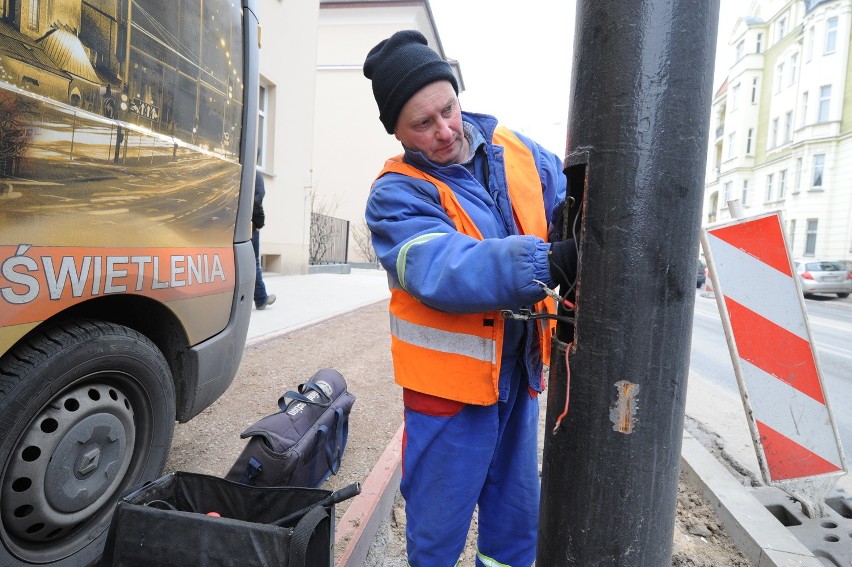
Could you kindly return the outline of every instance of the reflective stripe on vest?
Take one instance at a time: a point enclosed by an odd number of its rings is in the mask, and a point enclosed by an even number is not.
[[[402,246],[396,264],[399,281],[391,281],[391,347],[396,381],[402,386],[424,393],[465,403],[488,405],[497,402],[504,320],[498,312],[471,314],[450,314],[437,311],[422,304],[405,291],[405,264],[409,250],[424,242],[444,235],[435,233],[416,237]],[[494,132],[493,143],[504,147],[504,168],[513,212],[521,234],[532,234],[546,240],[547,229],[541,184],[534,158],[528,148],[508,129],[499,126]],[[459,202],[451,188],[441,181],[402,161],[402,155],[388,160],[379,176],[392,172],[428,181],[436,187],[443,207],[459,232],[483,240],[481,233]],[[544,363],[549,363],[550,340],[556,325],[544,320],[538,330]],[[536,310],[554,311],[553,301],[545,300],[536,304]]]
[[[412,345],[437,351],[444,353],[461,355],[495,365],[497,360],[495,341],[491,339],[442,330],[436,328],[419,325],[403,320],[391,313],[390,318],[390,326],[391,334],[398,339]]]

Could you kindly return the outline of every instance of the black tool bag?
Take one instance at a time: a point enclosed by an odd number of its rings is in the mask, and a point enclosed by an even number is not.
[[[345,379],[337,370],[326,368],[318,371],[295,391],[287,391],[277,400],[280,411],[258,421],[243,432],[240,438],[251,438],[227,475],[227,479],[255,486],[288,486],[317,487],[331,475],[337,473],[348,437],[348,417],[356,398],[347,391]]]
[[[317,489],[289,487],[267,488],[252,487],[207,475],[184,472],[174,472],[141,487],[120,500],[114,513],[100,567],[331,567],[333,560],[334,520],[334,504],[360,493],[360,485],[354,484],[334,492]]]

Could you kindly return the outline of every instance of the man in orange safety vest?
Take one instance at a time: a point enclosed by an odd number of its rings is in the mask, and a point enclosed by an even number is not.
[[[371,82],[382,125],[402,143],[404,153],[388,160],[373,184],[365,212],[374,247],[389,277],[391,346],[396,381],[403,389],[405,427],[401,492],[405,499],[408,561],[413,567],[454,566],[463,550],[474,510],[478,506],[477,565],[531,566],[535,559],[539,498],[537,439],[539,414],[538,395],[544,387],[543,365],[548,363],[554,320],[545,318],[516,319],[501,317],[502,310],[554,313],[554,304],[544,289],[572,285],[577,270],[577,249],[573,240],[551,242],[549,221],[564,208],[567,181],[559,157],[527,138],[498,124],[494,117],[460,111],[457,80],[449,64],[430,48],[420,31],[399,31],[370,50],[364,64],[364,74]]]

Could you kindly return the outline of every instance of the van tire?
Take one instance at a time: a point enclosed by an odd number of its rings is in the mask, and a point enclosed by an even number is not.
[[[170,369],[161,351],[145,336],[127,327],[102,321],[74,319],[51,324],[32,332],[0,359],[0,545],[0,565],[14,567],[35,564],[54,567],[93,565],[100,558],[116,500],[129,489],[159,476],[168,456],[175,427],[175,390]]]

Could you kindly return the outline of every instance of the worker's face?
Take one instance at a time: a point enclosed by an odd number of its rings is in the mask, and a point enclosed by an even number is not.
[[[461,112],[458,99],[450,81],[436,81],[422,88],[409,99],[403,107],[398,118],[394,135],[407,148],[421,152],[431,161],[440,165],[446,165],[463,162],[467,156],[468,144],[463,132]]]

